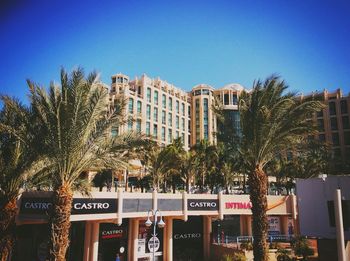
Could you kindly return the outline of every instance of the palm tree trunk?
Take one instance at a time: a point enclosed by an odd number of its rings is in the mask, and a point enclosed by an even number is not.
[[[187,193],[190,193],[190,178],[188,177],[186,177],[186,189]]]
[[[53,199],[54,204],[53,211],[50,221],[51,232],[50,235],[50,261],[65,261],[66,252],[69,244],[70,217],[71,213],[71,207],[73,198],[73,194],[69,185],[63,184],[54,192]]]
[[[15,243],[15,226],[16,228],[15,220],[17,209],[16,198],[13,199],[3,204],[0,204],[4,207],[1,207],[0,216],[0,260],[2,261],[6,261],[11,254]]]
[[[252,203],[253,230],[254,241],[253,244],[254,261],[268,261],[267,250],[267,243],[266,243],[268,223],[267,222],[267,217],[266,213],[267,209],[267,176],[261,168],[257,167],[250,175],[247,183],[248,183],[250,191],[250,199]]]

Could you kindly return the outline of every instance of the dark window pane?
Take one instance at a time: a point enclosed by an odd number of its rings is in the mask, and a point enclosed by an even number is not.
[[[348,113],[347,102],[346,100],[341,100],[340,103],[341,109],[341,113],[344,114]]]
[[[332,133],[332,142],[334,146],[340,145],[339,144],[339,137],[338,133]]]
[[[331,118],[331,130],[337,130],[338,128],[337,122],[337,118]]]
[[[317,122],[318,130],[320,131],[324,131],[324,123],[323,119],[318,119]]]
[[[229,105],[229,94],[224,94],[224,105]]]
[[[319,134],[319,140],[323,142],[325,142],[325,134]]]
[[[330,115],[336,115],[336,106],[335,102],[329,102],[329,111]]]
[[[343,129],[349,129],[350,128],[349,117],[348,116],[344,116],[343,115],[342,120]]]
[[[348,131],[346,132],[344,132],[344,141],[346,145],[350,145],[350,132]]]

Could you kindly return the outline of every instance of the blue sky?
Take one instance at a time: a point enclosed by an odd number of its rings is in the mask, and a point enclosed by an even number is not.
[[[0,5],[0,76],[0,92],[17,96],[24,100],[27,93],[26,79],[29,78],[45,86],[49,85],[50,80],[58,80],[61,65],[68,70],[80,65],[88,72],[95,69],[101,73],[102,80],[109,84],[111,74],[122,72],[132,77],[145,73],[152,77],[159,77],[185,90],[190,90],[195,84],[206,83],[217,88],[234,81],[249,88],[255,79],[264,78],[273,73],[277,73],[286,80],[292,90],[307,93],[317,90],[342,88],[344,93],[350,93],[350,2],[345,0],[321,1],[298,0],[292,1],[254,1],[248,0],[232,1],[141,1],[132,0],[124,1],[66,1],[50,0],[15,1],[5,0]]]

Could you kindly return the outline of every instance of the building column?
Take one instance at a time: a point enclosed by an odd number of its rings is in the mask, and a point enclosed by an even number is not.
[[[245,236],[247,235],[246,232],[246,220],[245,215],[240,215],[240,234],[241,236]]]
[[[131,244],[132,246],[129,252],[131,254],[129,260],[132,261],[137,261],[138,249],[138,240],[139,224],[139,220],[137,219],[131,219],[131,229],[132,233],[131,238]]]
[[[251,215],[247,215],[246,218],[246,235],[248,236],[252,236],[252,217]]]
[[[99,223],[97,222],[93,222],[91,225],[91,240],[89,253],[90,257],[89,261],[97,261],[98,259],[98,253],[99,235]]]
[[[290,234],[288,232],[288,216],[280,216],[281,232],[282,235],[286,235]]]
[[[166,225],[164,229],[165,229],[164,238],[164,260],[168,261],[172,261],[173,259],[173,221],[172,217],[166,217],[165,220]]]
[[[210,260],[210,252],[211,242],[210,238],[212,231],[212,221],[210,216],[203,216],[203,252],[204,260]]]
[[[86,223],[85,221],[85,228],[84,245],[84,252],[83,261],[89,261],[89,254],[91,239],[91,222],[87,221]]]

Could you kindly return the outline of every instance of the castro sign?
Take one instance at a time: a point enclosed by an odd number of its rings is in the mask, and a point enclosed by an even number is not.
[[[203,210],[212,211],[218,210],[218,200],[216,199],[188,199],[187,204],[187,208],[188,210],[197,211]]]
[[[196,239],[201,238],[201,233],[186,233],[184,234],[176,234],[174,235],[174,239],[178,240],[179,239]]]
[[[89,199],[85,198],[74,198],[73,200],[71,213],[72,215],[85,214],[94,214],[111,213],[115,213],[117,212],[117,208],[116,199],[108,198],[93,198]]]
[[[51,214],[53,205],[52,203],[52,199],[50,198],[34,198],[24,197],[21,199],[20,214],[46,215],[47,215]]]

